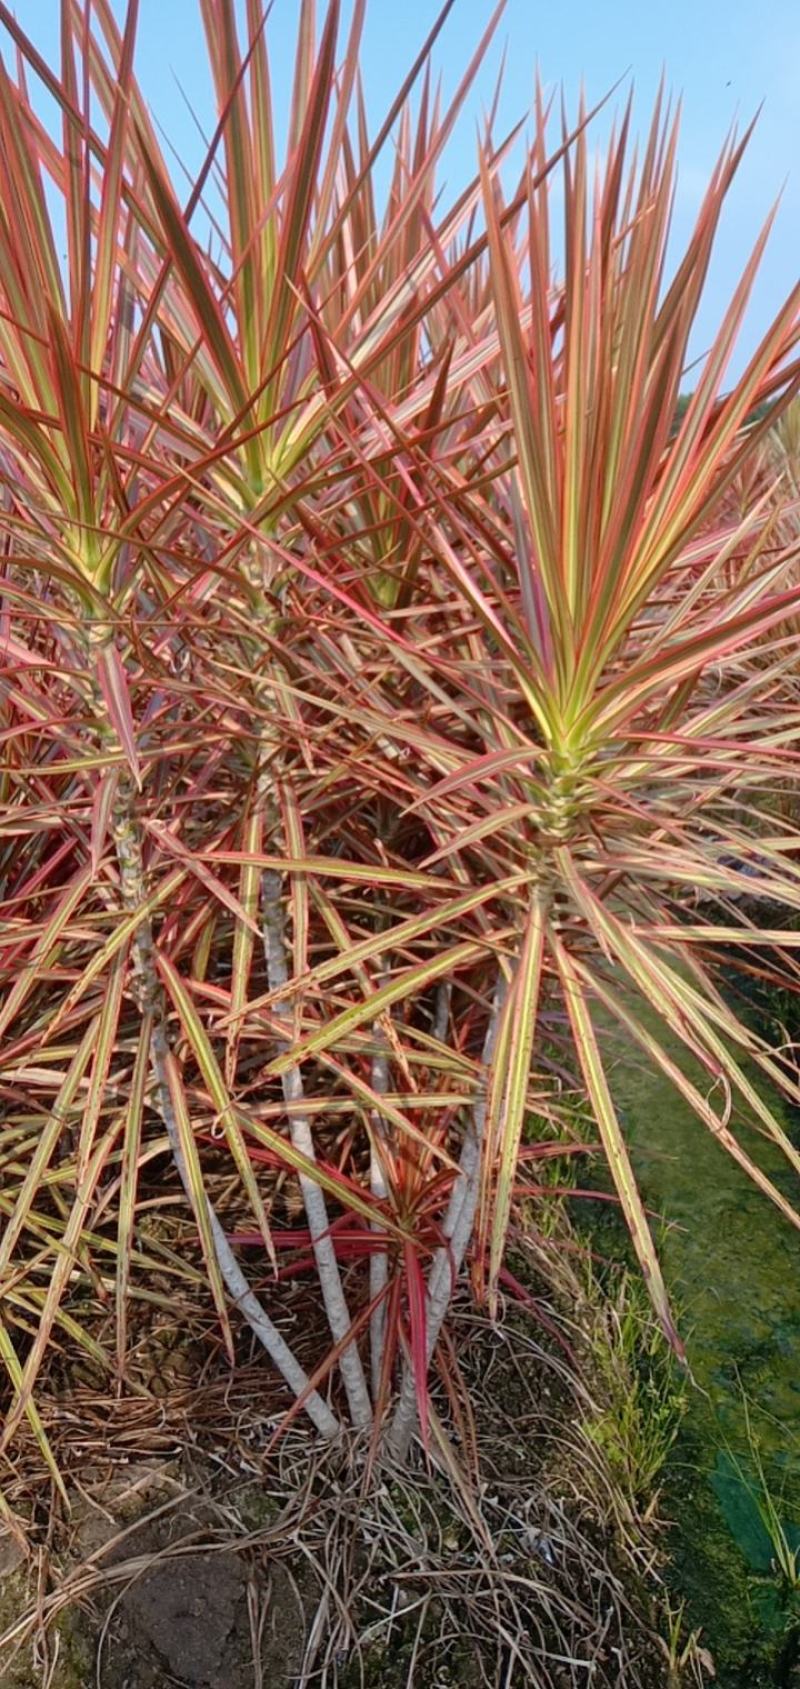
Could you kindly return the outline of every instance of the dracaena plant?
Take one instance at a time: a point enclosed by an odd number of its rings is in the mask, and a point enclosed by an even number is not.
[[[78,1252],[84,1248],[105,1180],[119,1168],[117,1364],[124,1360],[125,1318],[143,1113],[154,1106],[196,1216],[212,1290],[230,1343],[226,1290],[325,1433],[332,1433],[336,1420],[250,1292],[206,1194],[188,1104],[167,1027],[169,1001],[183,1009],[212,1093],[218,1074],[153,924],[169,898],[181,903],[188,870],[175,859],[180,844],[168,830],[166,855],[158,847],[159,797],[180,778],[193,782],[191,759],[176,774],[171,670],[182,654],[180,638],[151,640],[142,678],[149,698],[136,695],[131,657],[163,589],[163,550],[185,482],[146,470],[148,444],[163,424],[169,400],[152,348],[147,223],[127,161],[136,8],[131,6],[119,48],[106,134],[93,132],[88,101],[98,48],[76,8],[63,11],[61,80],[46,77],[63,114],[61,147],[38,124],[24,89],[3,71],[1,81],[4,167],[2,393],[7,605],[26,630],[22,643],[7,630],[6,654],[21,680],[7,695],[13,718],[39,727],[36,823],[29,823],[22,764],[31,739],[10,728],[19,750],[7,774],[8,837],[34,836],[26,862],[9,862],[8,908],[19,912],[6,958],[3,1034],[33,1005],[35,1035],[19,1042],[46,1067],[58,1032],[68,1035],[58,1084],[12,1202],[2,1244],[2,1274],[15,1283],[15,1252],[42,1232],[41,1189],[51,1176],[63,1187],[51,1275],[23,1366],[5,1327],[2,1352],[17,1394],[3,1432],[6,1443],[25,1412],[50,1458],[30,1392]],[[223,1105],[222,1129],[268,1247],[271,1239],[264,1204],[238,1118]],[[62,200],[68,259],[62,272],[44,186],[46,176]],[[252,927],[254,919],[232,898],[237,914]],[[141,803],[137,792],[147,782],[153,796]]]
[[[721,997],[713,963],[723,946],[751,947],[753,924],[736,915],[743,888],[771,911],[767,943],[789,946],[800,887],[789,836],[770,821],[774,782],[797,766],[797,735],[787,723],[780,678],[787,662],[779,631],[797,602],[795,548],[776,540],[771,514],[755,500],[736,522],[719,523],[726,490],[755,445],[743,424],[760,401],[794,389],[799,295],[796,288],[734,385],[725,382],[764,236],[747,267],[678,430],[671,425],[716,223],[740,154],[733,144],[721,157],[688,247],[670,281],[664,276],[676,135],[656,118],[639,175],[625,171],[624,140],[612,145],[602,178],[591,191],[583,136],[564,168],[564,310],[557,323],[546,307],[550,230],[547,188],[529,198],[529,246],[534,322],[521,332],[518,270],[499,226],[500,191],[486,170],[485,191],[495,300],[508,381],[517,461],[491,511],[492,554],[462,501],[465,549],[443,548],[442,562],[478,617],[485,658],[472,752],[417,804],[448,857],[474,875],[527,867],[527,884],[519,890],[505,1004],[497,1022],[480,1173],[473,1173],[479,1232],[487,1245],[489,1297],[493,1302],[508,1220],[516,1154],[530,1099],[542,1004],[555,993],[567,1011],[585,1091],[649,1287],[664,1328],[680,1347],[615,1106],[604,1046],[606,1024],[614,1021],[670,1078],[708,1128],[796,1226],[798,1205],[764,1175],[736,1132],[737,1109],[744,1104],[800,1173],[798,1153],[741,1061],[743,1051],[797,1101],[797,1086]],[[747,555],[747,569],[731,576],[725,564],[734,552]],[[409,1421],[409,1391],[394,1432],[400,1444]],[[701,916],[689,912],[693,887],[707,893]],[[706,1082],[690,1079],[696,1061]],[[764,670],[764,643],[775,646]]]
[[[273,122],[266,10],[248,0],[241,45],[232,0],[201,7],[219,115],[201,174],[181,203],[132,72],[137,10],[66,0],[59,69],[43,63],[4,4],[0,13],[20,60],[1,80],[0,459],[3,496],[3,874],[0,1351],[13,1392],[3,1448],[25,1414],[53,1465],[32,1390],[54,1328],[124,1378],[129,1304],[157,1267],[189,1272],[137,1225],[146,1170],[169,1155],[189,1200],[203,1267],[231,1353],[233,1304],[322,1434],[381,1425],[400,1382],[391,1448],[404,1453],[417,1414],[428,1433],[427,1375],[463,1259],[496,1297],[526,1115],[548,1113],[566,1027],[662,1319],[667,1306],[602,1060],[604,1020],[615,1016],[692,1098],[701,1118],[767,1187],[735,1137],[728,1103],[744,1096],[773,1137],[781,1131],[735,1055],[738,1045],[784,1076],[718,996],[705,953],[740,931],[727,907],[750,861],[763,896],[796,904],[796,873],[759,797],[794,755],[782,712],[785,653],[770,641],[793,607],[791,545],[764,498],[733,518],[727,494],[759,443],[752,410],[791,397],[795,296],[730,391],[724,373],[759,254],[755,254],[677,432],[672,424],[688,339],[736,149],[723,154],[686,255],[669,283],[663,276],[676,139],[657,116],[640,171],[626,165],[627,117],[592,198],[583,115],[552,149],[539,99],[532,147],[507,205],[496,183],[508,149],[487,137],[474,183],[442,211],[435,171],[496,19],[492,19],[449,109],[439,111],[426,66],[444,11],[373,140],[357,79],[362,3],[341,48],[335,2],[316,40],[313,5],[301,6],[290,124],[283,158]],[[291,1251],[315,1267],[333,1346],[303,1365],[280,1332],[280,1269],[265,1304],[253,1294],[214,1197],[223,1166],[235,1168],[234,1235],[279,1263]],[[117,1340],[111,1356],[69,1299],[75,1270],[88,1296],[114,1283]],[[719,1106],[686,1077],[652,1028],[654,1010],[715,1079]],[[562,160],[566,209],[565,276],[553,282],[547,185]],[[35,74],[60,111],[60,137],[42,126],[26,86]],[[390,142],[396,160],[384,211],[376,200],[375,161]],[[680,911],[682,885],[706,888],[702,922]],[[196,215],[216,231],[217,262],[204,249]],[[345,1402],[327,1386],[338,1368]]]
[[[255,945],[263,945],[277,1043],[285,1045],[288,952],[281,871],[307,859],[293,761],[309,762],[309,725],[300,719],[287,677],[291,617],[264,596],[288,561],[279,549],[281,517],[296,504],[295,475],[307,499],[330,456],[330,369],[318,369],[303,295],[318,298],[321,316],[355,324],[346,352],[380,364],[383,382],[421,383],[418,411],[436,386],[419,358],[419,293],[426,273],[442,279],[425,243],[436,164],[481,53],[445,116],[429,116],[427,92],[416,135],[402,113],[431,43],[424,48],[375,142],[345,134],[364,7],[357,5],[333,99],[338,7],[331,4],[317,49],[312,6],[302,8],[287,167],[276,171],[263,11],[249,6],[247,57],[239,51],[233,5],[208,6],[203,13],[219,104],[219,128],[186,212],[178,210],[133,73],[136,4],[119,30],[110,6],[63,7],[60,70],[44,64],[5,6],[1,17],[19,54],[17,79],[2,71],[4,211],[1,233],[5,723],[11,754],[4,772],[7,936],[2,1007],[13,1174],[4,1198],[2,1354],[14,1391],[3,1447],[25,1413],[53,1464],[31,1391],[54,1324],[76,1333],[63,1301],[76,1258],[90,1258],[98,1214],[116,1200],[119,1221],[108,1247],[116,1261],[117,1369],[124,1370],[132,1266],[139,1168],[154,1118],[163,1129],[195,1215],[211,1288],[230,1346],[229,1297],[325,1435],[339,1423],[249,1289],[208,1196],[185,1072],[192,1065],[215,1131],[223,1133],[267,1251],[275,1254],[254,1150],[233,1100]],[[369,1218],[374,1211],[357,1187],[318,1162],[299,1070],[291,1063],[282,1083],[289,1134],[253,1122],[254,1139],[298,1174],[335,1348],[320,1377],[338,1357],[355,1425],[367,1425],[372,1413],[322,1192]],[[222,145],[229,277],[204,262],[187,224]],[[377,231],[370,175],[398,114],[404,135],[386,228]],[[220,1060],[196,994],[229,966],[229,1028]],[[292,878],[293,972],[305,970],[309,900],[305,872]],[[61,137],[46,131],[27,95],[29,73],[41,78],[61,114]],[[20,1073],[36,1074],[44,1102],[33,1115],[19,1104]],[[202,846],[229,847],[220,878],[204,863]],[[206,634],[223,664],[208,673]],[[470,214],[468,197],[453,212],[453,229]],[[242,692],[239,708],[227,689],[237,671]],[[68,243],[63,267],[57,252],[62,218]],[[84,1333],[94,1359],[109,1357]],[[180,973],[189,940],[190,981]]]
[[[640,167],[627,164],[628,114],[594,185],[583,132],[564,161],[564,291],[551,290],[551,210],[547,175],[536,180],[541,130],[530,161],[525,262],[506,233],[498,177],[484,157],[483,178],[492,285],[510,409],[512,466],[504,414],[489,422],[481,462],[497,466],[475,493],[469,456],[426,454],[399,424],[395,436],[421,481],[407,477],[403,519],[419,534],[426,557],[413,618],[402,623],[413,663],[387,620],[385,640],[413,680],[414,720],[396,708],[382,722],[395,773],[400,747],[413,812],[432,846],[420,866],[497,894],[481,905],[474,951],[451,944],[453,978],[484,1000],[483,1074],[426,1287],[423,1355],[433,1353],[459,1265],[474,1236],[494,1308],[524,1123],[536,1108],[546,1008],[559,1003],[570,1024],[575,1059],[655,1306],[670,1340],[680,1345],[619,1119],[604,1044],[613,1022],[667,1074],[709,1130],[795,1226],[798,1206],[766,1176],[736,1130],[744,1106],[800,1173],[800,1157],[748,1070],[751,1060],[796,1102],[800,1094],[786,1069],[720,994],[714,956],[748,952],[754,941],[753,921],[739,914],[743,892],[771,911],[758,942],[791,947],[800,887],[790,832],[773,821],[773,789],[797,767],[797,720],[787,709],[784,621],[797,606],[796,543],[785,540],[765,499],[732,514],[728,492],[797,385],[798,288],[731,384],[728,371],[768,228],[764,228],[677,428],[677,400],[718,219],[743,147],[732,141],[720,157],[687,247],[671,277],[666,270],[676,151],[676,128],[657,111]],[[408,1366],[389,1443],[403,1453],[419,1406],[421,1381]],[[374,995],[375,1009],[400,1001],[440,975],[441,953]],[[482,986],[491,953],[498,959],[494,990]],[[768,401],[771,412],[753,427],[752,413]]]
[[[53,1466],[32,1390],[54,1328],[81,1341],[96,1363],[125,1375],[129,1299],[154,1262],[137,1233],[141,1167],[168,1148],[191,1205],[211,1290],[230,1349],[229,1302],[245,1318],[320,1431],[331,1436],[340,1422],[316,1387],[339,1362],[353,1423],[366,1427],[373,1414],[338,1262],[345,1244],[324,1197],[373,1228],[373,1395],[387,1396],[404,1312],[438,1228],[423,1172],[449,1166],[448,1125],[475,1063],[457,1053],[408,1110],[386,1092],[387,1050],[397,1047],[393,1023],[377,1010],[366,1049],[336,1048],[324,1122],[341,1114],[354,1084],[374,1120],[369,1188],[363,1191],[358,1157],[336,1169],[336,1136],[319,1134],[320,1097],[309,1095],[288,1036],[304,1023],[293,999],[347,976],[359,887],[371,887],[366,969],[380,956],[389,903],[428,889],[451,913],[458,886],[408,869],[391,844],[376,857],[368,836],[375,802],[385,831],[393,808],[367,771],[352,841],[355,860],[343,863],[323,804],[355,749],[344,727],[367,675],[329,607],[370,624],[406,540],[403,518],[348,452],[367,376],[396,422],[411,418],[423,442],[439,436],[442,417],[473,446],[479,412],[458,396],[497,365],[497,335],[490,329],[486,239],[470,235],[479,182],[435,218],[435,169],[497,18],[492,19],[450,107],[440,112],[425,67],[446,6],[374,141],[369,138],[360,93],[353,135],[348,129],[364,6],[357,6],[336,77],[338,6],[331,4],[317,46],[312,6],[302,7],[287,161],[277,166],[263,10],[248,5],[243,52],[232,4],[203,8],[220,118],[202,172],[181,209],[133,73],[137,5],[128,6],[123,28],[102,1],[62,7],[60,67],[47,65],[3,5],[18,72],[2,78],[6,218],[2,226],[3,710],[7,746],[2,1029],[6,1037],[2,1355],[13,1390],[3,1449],[25,1414]],[[310,1379],[250,1290],[211,1201],[203,1150],[221,1140],[231,1155],[264,1251],[277,1258],[260,1172],[264,1164],[297,1174],[334,1346]],[[105,1296],[93,1259],[98,1250],[115,1277],[116,1347],[112,1357],[68,1309],[74,1263]],[[336,503],[381,530],[376,568],[338,578]],[[426,1150],[401,1199],[390,1204],[377,1149],[385,1127]],[[221,160],[224,255],[213,265],[189,225]],[[265,1037],[285,1053],[253,1109],[249,1071]],[[381,220],[371,174],[398,121],[394,179]],[[60,113],[60,136],[43,126],[28,95],[28,76],[40,78]],[[380,1264],[388,1239],[407,1266],[403,1309]],[[424,76],[419,113],[411,119],[410,90]],[[425,1066],[424,1053],[400,1058],[404,1073]],[[392,435],[382,469],[392,488]]]
[[[265,848],[301,861],[309,829],[298,778],[298,757],[313,770],[307,714],[299,704],[291,664],[300,660],[291,630],[305,627],[312,658],[307,693],[321,687],[316,591],[333,593],[361,622],[375,604],[403,608],[413,590],[419,550],[395,506],[394,484],[409,473],[395,470],[393,428],[406,417],[430,449],[463,434],[477,463],[475,400],[459,396],[498,361],[486,267],[477,285],[483,304],[477,322],[469,317],[470,277],[487,249],[486,238],[455,248],[480,198],[478,179],[434,222],[436,166],[498,18],[495,12],[449,108],[441,115],[426,76],[414,119],[408,97],[445,15],[446,7],[373,143],[360,100],[355,141],[347,128],[363,9],[356,8],[334,101],[331,76],[339,8],[329,7],[315,59],[312,7],[301,9],[297,74],[285,167],[277,168],[263,18],[256,6],[248,9],[246,53],[239,48],[234,10],[230,4],[203,9],[221,119],[208,157],[224,146],[225,268],[210,265],[189,227],[205,173],[180,211],[138,101],[133,171],[146,182],[156,240],[170,275],[153,316],[170,356],[159,386],[171,388],[171,418],[179,379],[187,414],[176,422],[185,441],[200,434],[189,418],[207,417],[206,452],[191,464],[192,507],[178,512],[188,554],[201,564],[191,597],[230,580],[253,629],[242,656],[242,615],[234,630],[230,668],[247,669],[256,732],[239,815],[239,908],[231,964],[231,1013],[226,1017],[225,1110],[231,1107],[239,1048],[247,1033],[258,921],[265,939],[269,1008],[285,1022],[295,978],[308,993],[311,902],[306,874],[289,879],[292,942],[290,959],[279,867],[266,865]],[[362,1428],[372,1420],[369,1398],[341,1286],[325,1202],[315,1179],[301,1178],[308,1223],[353,1420]],[[349,457],[365,384],[392,411],[381,490],[373,455],[366,479]],[[313,1165],[316,1156],[300,1067],[286,1054],[279,1075],[295,1148]],[[338,577],[337,522],[330,507],[360,512],[366,566]],[[372,1390],[383,1376],[385,1259],[372,1251]],[[396,119],[395,168],[382,220],[374,202],[373,165]],[[380,1095],[391,1026],[380,1018],[371,1070],[373,1096]],[[370,1156],[372,1196],[383,1203],[389,1195],[374,1134]],[[381,838],[391,832],[390,805],[372,792]],[[327,939],[347,933],[340,914],[322,914]],[[345,641],[334,659],[339,688],[352,657]],[[111,20],[102,12],[115,64],[121,55]],[[498,398],[484,380],[481,408]]]

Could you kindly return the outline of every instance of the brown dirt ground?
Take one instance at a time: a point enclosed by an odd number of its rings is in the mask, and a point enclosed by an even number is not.
[[[475,1413],[462,1453],[477,1511],[454,1504],[450,1483],[418,1466],[409,1485],[388,1483],[365,1518],[357,1471],[316,1473],[301,1432],[292,1433],[293,1456],[266,1457],[276,1410],[262,1362],[206,1372],[202,1384],[177,1383],[153,1400],[110,1400],[90,1385],[64,1382],[45,1408],[47,1427],[74,1492],[70,1521],[58,1511],[22,1439],[7,1496],[31,1499],[33,1557],[26,1566],[0,1524],[0,1636],[37,1604],[48,1624],[31,1627],[23,1646],[0,1648],[0,1689],[289,1689],[300,1671],[308,1637],[324,1605],[326,1571],[331,1577],[323,1674],[303,1680],[343,1689],[500,1689],[509,1663],[498,1640],[514,1600],[514,1621],[529,1662],[510,1681],[543,1689],[585,1689],[585,1676],[557,1663],[564,1652],[592,1660],[592,1689],[664,1689],[664,1666],[648,1634],[649,1595],[591,1481],[592,1448],[575,1438],[586,1395],[555,1346],[519,1312],[503,1332],[465,1311],[456,1344]],[[484,1547],[494,1551],[494,1569],[484,1577]]]

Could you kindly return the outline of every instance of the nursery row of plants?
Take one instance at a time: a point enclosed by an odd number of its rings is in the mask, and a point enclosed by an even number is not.
[[[141,1388],[130,1347],[146,1311],[169,1312],[173,1291],[214,1309],[219,1342],[234,1364],[247,1328],[283,1391],[278,1424],[307,1419],[325,1440],[358,1432],[370,1462],[445,1444],[428,1380],[444,1382],[458,1423],[462,1393],[447,1319],[462,1281],[494,1320],[519,1288],[505,1256],[525,1199],[547,1183],[547,1162],[586,1150],[571,1126],[577,1096],[605,1156],[660,1325],[682,1351],[614,1097],[604,1032],[614,1023],[762,1190],[764,1226],[797,1227],[800,1154],[751,1073],[800,1102],[791,1050],[770,1047],[723,996],[717,962],[770,974],[793,990],[800,884],[796,803],[800,285],[745,354],[740,343],[769,217],[699,365],[692,334],[721,216],[749,136],[726,141],[678,259],[670,247],[679,137],[674,113],[662,98],[639,145],[623,104],[596,165],[596,110],[564,117],[539,88],[523,129],[499,134],[491,87],[472,180],[448,195],[441,162],[479,81],[499,8],[445,105],[431,67],[447,4],[380,124],[369,120],[358,66],[365,0],[347,18],[302,0],[288,124],[275,121],[266,11],[258,1],[200,0],[218,119],[196,180],[172,164],[134,76],[137,4],[64,0],[59,63],[45,63],[6,4],[0,92],[0,1036],[0,1347],[7,1409],[1,1451],[32,1435],[56,1485],[63,1481],[40,1410],[52,1366],[90,1365],[116,1391]],[[787,1159],[788,1184],[768,1178],[738,1129],[745,1108]],[[308,1319],[289,1322],[286,1296],[305,1282]],[[190,1215],[193,1246],[176,1248],[172,1223]]]

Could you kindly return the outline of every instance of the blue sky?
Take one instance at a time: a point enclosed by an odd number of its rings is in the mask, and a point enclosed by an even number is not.
[[[475,158],[475,121],[492,90],[503,44],[508,47],[502,114],[509,125],[529,108],[536,64],[548,89],[563,86],[574,110],[582,78],[591,102],[624,77],[619,100],[632,79],[640,128],[645,125],[662,69],[670,89],[684,97],[679,188],[676,210],[676,242],[687,232],[709,170],[732,120],[747,121],[763,101],[758,127],[731,195],[694,343],[699,353],[720,315],[762,221],[774,199],[782,193],[781,206],[749,314],[742,356],[793,284],[800,269],[800,6],[793,0],[647,0],[570,0],[570,5],[509,0],[475,95],[446,160],[446,176],[454,187],[471,175]],[[179,82],[205,127],[211,127],[211,93],[202,44],[199,0],[141,0],[138,63],[139,80],[169,139],[191,167],[203,156],[197,131],[178,90]],[[439,10],[437,0],[370,0],[363,59],[369,105],[376,117],[381,115]],[[490,15],[490,0],[457,0],[434,53],[446,94],[454,88]],[[284,88],[300,0],[275,0],[268,28],[277,88]],[[39,47],[53,61],[57,60],[60,0],[23,0],[16,12]],[[603,122],[597,125],[597,146],[602,146]]]

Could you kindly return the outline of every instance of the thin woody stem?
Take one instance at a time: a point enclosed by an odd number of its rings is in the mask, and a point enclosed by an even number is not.
[[[311,1176],[300,1174],[299,1179],[326,1312],[331,1333],[337,1345],[344,1343],[339,1362],[353,1424],[359,1429],[369,1428],[372,1422],[372,1411],[368,1388],[358,1349],[353,1341],[347,1342],[352,1323],[344,1293],[333,1241],[330,1234],[326,1200],[321,1188]],[[262,898],[265,950],[269,988],[274,992],[286,986],[288,981],[280,874],[270,871],[263,875]],[[316,1161],[315,1145],[308,1116],[298,1109],[305,1096],[300,1067],[292,1066],[282,1076],[284,1099],[289,1107],[289,1118],[292,1143],[310,1161]],[[275,1014],[288,1021],[291,1011],[288,999],[284,997],[275,1007]],[[289,1040],[281,1039],[280,1048],[289,1049]]]
[[[429,1274],[426,1298],[426,1362],[430,1364],[464,1258],[471,1239],[479,1194],[481,1154],[488,1105],[489,1079],[501,1014],[507,991],[505,978],[501,975],[497,982],[482,1054],[483,1076],[463,1142],[458,1174],[454,1184],[443,1227],[444,1241],[434,1256]],[[405,1460],[417,1420],[416,1382],[411,1365],[405,1366],[397,1408],[386,1438],[386,1447],[392,1457],[401,1462]]]
[[[230,1297],[246,1322],[266,1351],[297,1399],[304,1398],[303,1406],[317,1429],[325,1438],[335,1438],[341,1431],[340,1423],[319,1393],[310,1387],[309,1378],[248,1284],[208,1196],[204,1197],[217,1262]],[[191,1200],[191,1187],[180,1143],[179,1133],[167,1082],[168,1041],[163,1023],[155,1022],[151,1041],[151,1059],[158,1101],[158,1109],[168,1135],[173,1159],[186,1193]]]
[[[437,988],[434,1013],[431,1031],[433,1038],[442,1044],[446,1042],[452,994],[452,985],[450,981],[445,980],[440,982]]]

